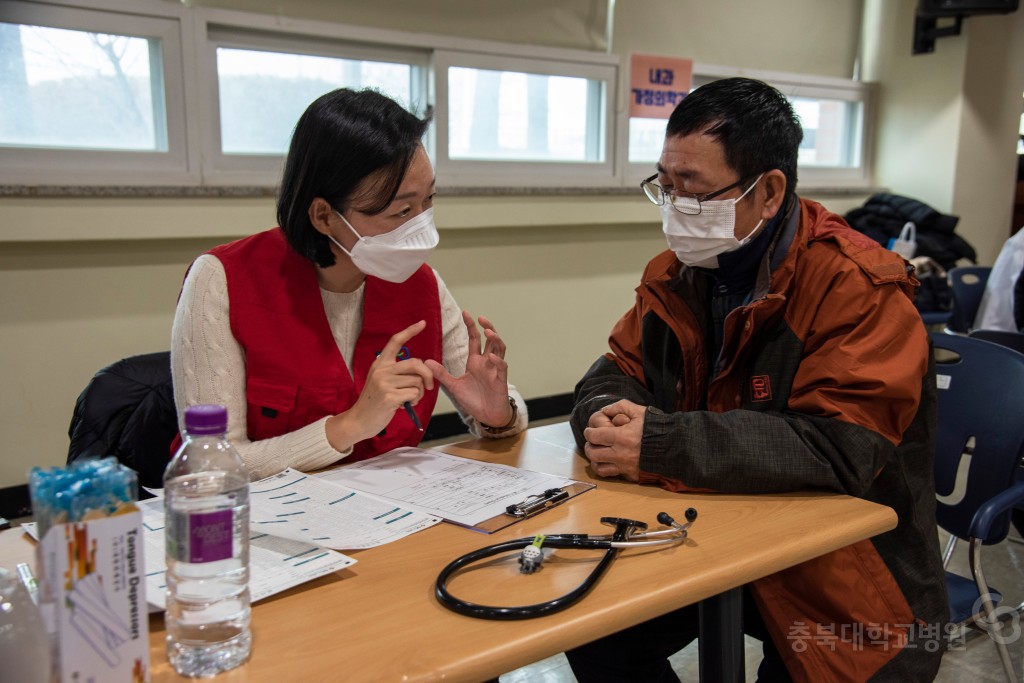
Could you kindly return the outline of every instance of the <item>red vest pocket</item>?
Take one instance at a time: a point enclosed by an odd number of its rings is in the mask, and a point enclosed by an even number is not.
[[[247,381],[247,413],[248,437],[252,442],[284,434],[295,409],[298,386],[272,382],[250,377]]]

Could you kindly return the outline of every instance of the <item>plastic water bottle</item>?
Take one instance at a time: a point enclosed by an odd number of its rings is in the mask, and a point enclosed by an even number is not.
[[[184,443],[169,464],[164,474],[166,526],[166,637],[168,660],[180,675],[205,678],[236,667],[247,659],[251,650],[249,574],[249,477],[238,453],[226,439],[227,413],[225,406],[200,405],[186,408]]]

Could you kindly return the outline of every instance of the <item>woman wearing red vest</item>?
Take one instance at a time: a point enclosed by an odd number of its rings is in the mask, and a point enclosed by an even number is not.
[[[504,343],[487,318],[479,318],[482,336],[469,312],[461,311],[438,274],[424,263],[439,238],[433,221],[434,173],[421,141],[428,124],[378,92],[341,89],[324,95],[311,104],[295,126],[276,206],[279,227],[212,249],[193,263],[184,282],[173,325],[171,359],[179,425],[186,405],[217,403],[228,406],[228,436],[239,449],[252,477],[261,478],[290,467],[310,471],[341,460],[366,459],[397,447],[418,445],[423,433],[403,406],[408,401],[422,426],[431,416],[439,387],[443,387],[474,435],[486,437],[512,436],[525,428],[527,417],[523,400],[507,380]]]

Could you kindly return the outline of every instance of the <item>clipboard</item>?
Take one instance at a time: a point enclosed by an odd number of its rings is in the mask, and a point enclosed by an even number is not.
[[[531,496],[520,502],[508,506],[505,513],[491,518],[472,526],[460,525],[489,534],[501,530],[518,522],[535,516],[547,510],[562,504],[591,489],[595,488],[595,484],[583,482],[574,482],[566,486],[559,488],[548,489],[544,493]]]

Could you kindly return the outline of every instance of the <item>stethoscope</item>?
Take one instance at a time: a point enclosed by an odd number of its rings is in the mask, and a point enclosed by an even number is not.
[[[647,523],[629,519],[614,517],[601,517],[601,523],[616,528],[612,534],[593,536],[585,534],[560,534],[522,538],[489,546],[467,553],[448,564],[439,574],[435,586],[435,596],[442,605],[458,613],[477,618],[504,620],[524,619],[548,615],[563,610],[580,599],[591,590],[621,550],[628,548],[677,545],[683,543],[687,537],[689,528],[697,517],[697,510],[689,507],[685,512],[686,524],[679,524],[665,512],[658,513],[657,521],[668,528],[647,532]],[[581,584],[571,591],[552,600],[531,605],[515,606],[494,606],[477,604],[457,598],[446,589],[450,577],[462,568],[486,558],[512,551],[520,550],[520,573],[532,574],[538,570],[543,560],[542,548],[567,549],[604,549],[605,555]]]

